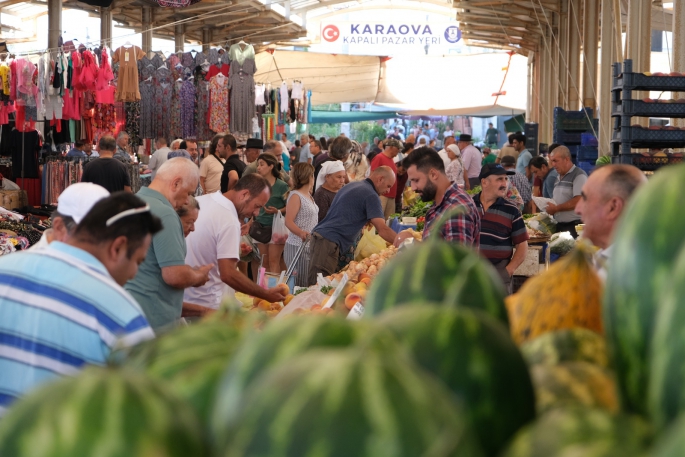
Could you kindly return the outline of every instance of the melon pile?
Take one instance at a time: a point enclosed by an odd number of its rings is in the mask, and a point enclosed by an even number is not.
[[[270,319],[282,312],[281,305],[249,301],[247,308],[225,309],[200,322],[171,332],[137,347],[120,350],[108,368],[88,368],[76,376],[45,385],[16,402],[0,421],[0,455],[16,457],[54,456],[363,457],[673,457],[685,455],[685,345],[682,329],[685,318],[685,252],[682,235],[685,213],[678,211],[685,188],[685,165],[658,172],[632,200],[616,233],[606,285],[597,277],[583,243],[544,273],[526,282],[518,293],[507,298],[496,271],[475,251],[434,238],[396,252],[391,247],[330,277],[335,281],[344,273],[352,279],[331,309],[324,293],[318,303],[287,318]],[[347,320],[347,310],[362,301],[366,311],[362,320]]]

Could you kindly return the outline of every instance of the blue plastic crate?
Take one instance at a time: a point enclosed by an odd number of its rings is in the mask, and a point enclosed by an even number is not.
[[[578,150],[577,158],[579,161],[590,162],[594,163],[598,157],[598,148],[589,146],[580,146]]]
[[[588,147],[598,147],[598,140],[594,133],[582,133],[581,136],[581,146]]]
[[[583,170],[589,175],[595,168],[595,167],[594,163],[579,161],[576,165]]]

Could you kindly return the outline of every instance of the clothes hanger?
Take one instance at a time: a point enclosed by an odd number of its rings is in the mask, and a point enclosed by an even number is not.
[[[123,46],[125,47],[129,47],[133,46],[130,41],[126,41]]]

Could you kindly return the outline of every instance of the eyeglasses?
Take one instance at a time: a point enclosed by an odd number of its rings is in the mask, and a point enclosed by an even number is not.
[[[124,218],[134,215],[144,213],[150,211],[150,207],[147,203],[145,206],[131,209],[125,210],[118,214],[109,218],[106,222],[106,226],[108,227],[112,225],[118,221]]]

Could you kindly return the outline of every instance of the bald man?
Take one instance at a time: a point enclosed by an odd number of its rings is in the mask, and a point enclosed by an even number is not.
[[[380,166],[372,172],[368,178],[362,181],[346,184],[337,194],[326,216],[313,230],[310,250],[311,254],[308,285],[316,284],[317,273],[321,273],[326,276],[340,270],[345,264],[339,265],[339,258],[350,250],[363,227],[370,222],[376,229],[379,235],[389,243],[394,243],[397,234],[385,224],[383,209],[381,205],[380,196],[386,193],[395,183],[395,172],[387,166]]]
[[[551,203],[544,209],[548,214],[552,215],[557,222],[557,232],[570,232],[573,238],[577,238],[576,225],[580,224],[580,220],[578,216],[575,212],[576,205],[580,201],[582,189],[587,180],[587,175],[585,171],[577,167],[573,164],[570,151],[566,146],[557,146],[550,154],[550,165],[556,170],[559,175],[555,183],[553,194],[553,199],[555,203]]]
[[[617,222],[631,197],[636,189],[647,181],[643,172],[631,165],[608,165],[597,169],[591,174],[582,188],[580,199],[575,208],[575,213],[580,216],[584,224],[583,237],[589,240],[600,249],[594,258],[601,277],[606,278],[606,265],[610,258],[613,235]]]

